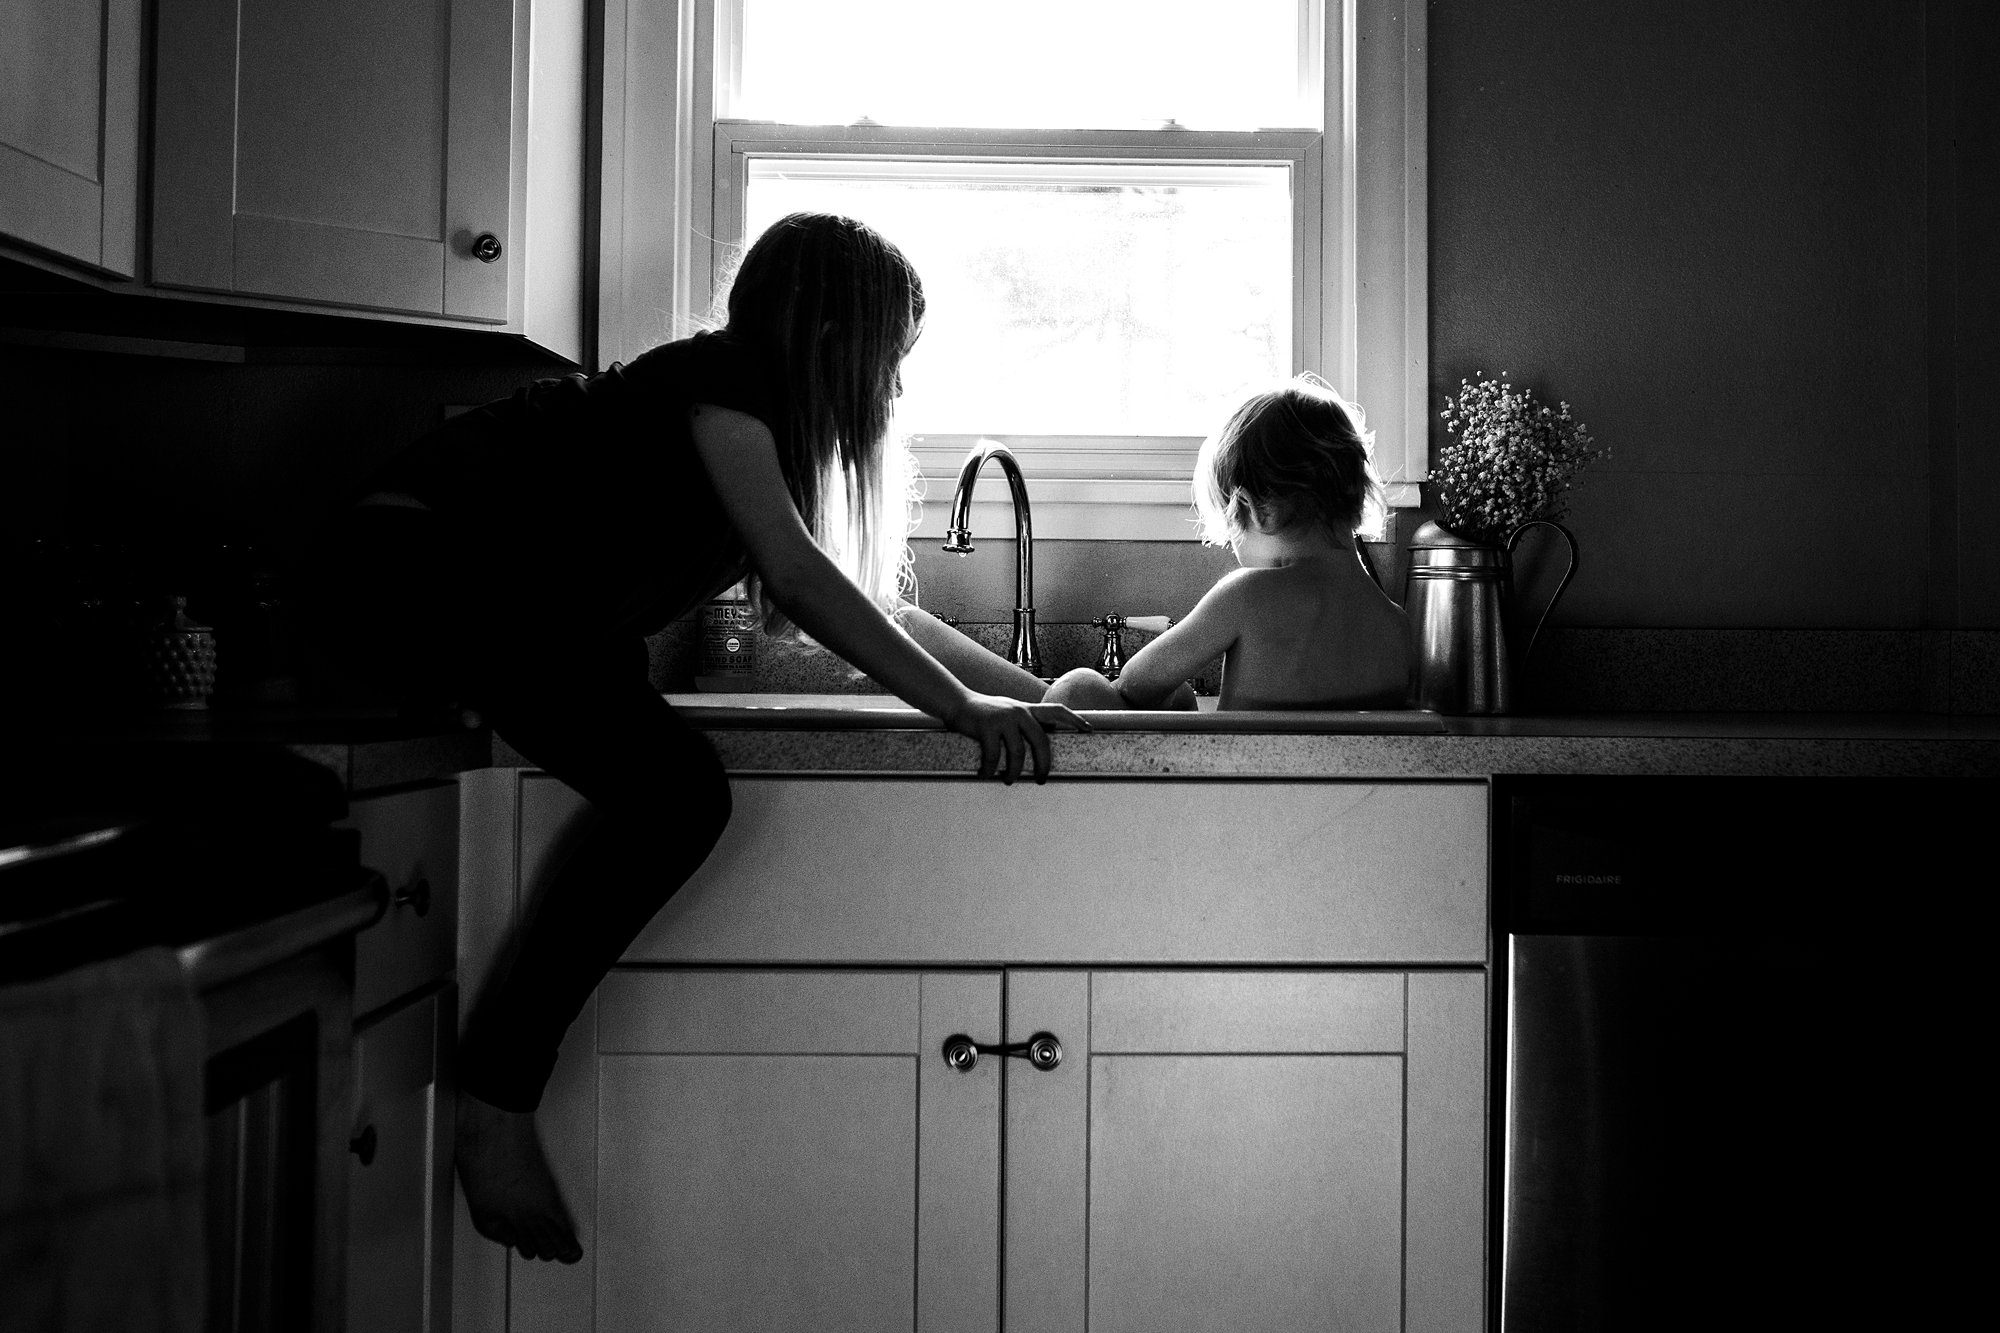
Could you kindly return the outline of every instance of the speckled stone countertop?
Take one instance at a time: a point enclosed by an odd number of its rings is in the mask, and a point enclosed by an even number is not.
[[[1502,773],[2000,777],[2000,719],[1916,714],[1610,714],[1463,719],[1411,713],[1287,713],[1223,714],[1093,713],[1090,733],[1052,732],[1054,772],[1061,776],[1479,779]],[[864,697],[769,695],[748,706],[738,696],[668,695],[668,699],[708,734],[730,771],[742,773],[969,773],[977,762],[973,744],[896,701]],[[492,762],[499,766],[528,766],[497,739]]]
[[[1614,713],[1474,719],[1405,712],[1168,714],[1090,713],[1091,733],[1051,732],[1057,776],[1481,779],[1502,773],[2000,777],[2000,718],[1888,713]],[[122,749],[169,745],[278,746],[333,771],[350,795],[435,780],[486,767],[534,767],[498,737],[448,718],[409,720],[386,713],[299,711],[236,715],[220,712],[161,715],[137,727],[88,731],[57,739],[72,760],[93,752],[114,763]],[[669,695],[668,699],[709,736],[731,772],[970,774],[977,760],[973,744],[892,698],[848,695]]]

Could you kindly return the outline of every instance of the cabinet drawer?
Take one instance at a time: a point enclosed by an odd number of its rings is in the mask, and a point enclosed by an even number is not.
[[[352,800],[344,826],[360,830],[362,863],[386,876],[393,899],[383,919],[357,936],[354,1012],[365,1015],[450,973],[455,965],[457,911],[459,805],[457,783],[449,782]]]
[[[732,780],[734,815],[716,850],[624,955],[632,963],[1059,964],[1242,963],[1478,964],[1487,960],[1487,794],[1484,782],[1068,780],[1007,790],[966,779],[737,777]],[[551,779],[523,783],[523,857],[555,841],[579,801]]]

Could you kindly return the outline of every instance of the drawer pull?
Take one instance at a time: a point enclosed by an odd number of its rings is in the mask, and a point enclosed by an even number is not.
[[[359,1159],[360,1164],[364,1167],[371,1165],[376,1155],[378,1144],[378,1135],[375,1127],[371,1122],[349,1141],[349,1151]]]
[[[963,1034],[955,1034],[945,1040],[941,1054],[947,1066],[961,1073],[974,1068],[981,1053],[1025,1058],[1034,1069],[1043,1071],[1054,1070],[1062,1061],[1062,1049],[1058,1038],[1045,1031],[1036,1033],[1024,1042],[1004,1044],[980,1044]]]
[[[483,232],[475,238],[471,246],[471,254],[481,262],[490,264],[498,260],[503,252],[502,242],[493,233]]]
[[[410,906],[419,917],[425,916],[431,904],[431,889],[427,877],[421,875],[393,893],[392,901],[395,906]]]

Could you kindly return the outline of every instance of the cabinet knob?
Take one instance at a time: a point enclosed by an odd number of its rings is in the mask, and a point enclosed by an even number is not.
[[[425,916],[431,904],[431,889],[427,877],[419,875],[406,885],[393,892],[391,900],[394,906],[410,906],[419,917]]]
[[[947,1038],[941,1050],[942,1057],[948,1068],[965,1073],[975,1067],[981,1054],[995,1054],[1026,1059],[1036,1070],[1046,1071],[1055,1069],[1062,1062],[1062,1049],[1058,1038],[1046,1031],[1036,1033],[1026,1041],[1006,1044],[979,1044],[964,1034],[955,1034]]]
[[[378,1143],[376,1127],[372,1123],[367,1125],[349,1141],[349,1151],[358,1158],[363,1167],[371,1165],[376,1155]]]
[[[492,263],[499,259],[503,252],[502,244],[497,236],[489,232],[483,232],[472,241],[471,254],[483,263]]]
[[[942,1057],[948,1067],[961,1072],[968,1071],[976,1065],[979,1052],[978,1046],[969,1037],[959,1034],[947,1039],[942,1049]]]
[[[1052,1070],[1061,1064],[1062,1050],[1059,1040],[1052,1034],[1044,1032],[1034,1035],[1026,1044],[1025,1057],[1033,1068],[1043,1071]],[[1016,1054],[1010,1048],[1006,1054]]]

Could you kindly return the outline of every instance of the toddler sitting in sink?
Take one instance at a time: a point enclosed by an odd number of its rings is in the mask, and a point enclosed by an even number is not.
[[[1221,710],[1406,708],[1411,655],[1407,618],[1363,565],[1354,537],[1366,509],[1382,500],[1361,413],[1323,382],[1309,374],[1248,400],[1200,450],[1192,486],[1204,542],[1230,545],[1242,567],[1218,581],[1187,616],[1132,655],[1115,683],[1088,668],[1075,669],[1046,687],[911,607],[897,619],[954,672],[980,675],[979,688],[1085,709],[1194,709],[1197,702],[1187,680],[1218,656],[1224,657]]]

